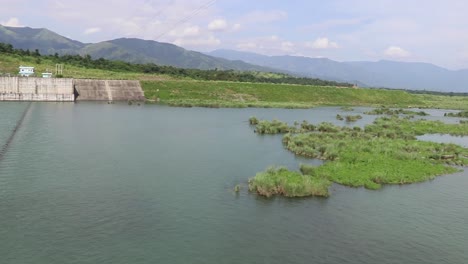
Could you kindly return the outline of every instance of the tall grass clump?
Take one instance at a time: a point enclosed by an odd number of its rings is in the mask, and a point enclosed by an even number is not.
[[[258,122],[256,126],[255,132],[259,134],[280,134],[295,131],[295,127],[291,127],[285,122],[284,122],[277,120],[268,121],[266,120],[262,120]]]
[[[324,178],[305,175],[298,172],[290,171],[283,167],[270,167],[263,172],[257,173],[255,177],[249,179],[249,190],[263,196],[270,197],[274,195],[280,195],[288,197],[296,197],[317,196],[328,197],[329,193],[329,187],[332,183],[330,181]]]
[[[348,115],[346,116],[345,117],[346,122],[354,122],[363,118],[362,117],[361,115]]]
[[[255,116],[253,116],[249,118],[249,121],[250,125],[256,125],[260,122],[259,121]]]

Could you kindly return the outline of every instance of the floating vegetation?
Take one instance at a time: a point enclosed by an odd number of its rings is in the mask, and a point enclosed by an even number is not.
[[[454,113],[445,113],[444,116],[451,117],[455,117],[468,118],[468,111],[460,111],[462,112]]]
[[[462,124],[468,124],[468,120],[460,120],[459,123]]]
[[[355,110],[351,107],[347,106],[344,106],[340,108],[342,111],[353,111]]]
[[[294,171],[290,171],[283,167],[275,168],[277,167],[270,167],[263,172],[257,173],[255,177],[249,179],[249,190],[263,196],[270,197],[274,195],[280,195],[288,197],[322,196],[326,198],[329,194],[329,189],[331,182],[325,178],[317,176],[305,175]]]
[[[313,126],[304,120],[300,126],[289,127],[287,123],[276,120],[272,121],[260,121],[256,128],[258,130],[260,124],[275,124],[276,129],[271,129],[272,133],[284,133],[282,141],[285,147],[294,154],[310,158],[326,160],[324,164],[320,166],[301,165],[300,170],[303,174],[289,171],[283,168],[270,168],[266,171],[258,174],[249,182],[249,189],[262,195],[269,196],[276,194],[287,196],[306,196],[307,191],[312,189],[311,184],[318,184],[322,186],[327,186],[324,181],[329,181],[353,187],[364,187],[370,189],[379,189],[384,184],[405,184],[430,180],[437,176],[456,172],[458,169],[450,165],[468,166],[468,149],[454,144],[446,144],[416,140],[417,135],[440,133],[456,135],[468,135],[468,122],[457,124],[448,124],[438,121],[418,120],[414,121],[396,116],[378,118],[371,124],[362,129],[358,127],[341,127],[325,122]],[[310,175],[311,180],[303,175]],[[306,186],[299,187],[302,183]]]
[[[362,119],[362,116],[360,115],[347,115],[344,117],[339,114],[337,114],[336,117],[336,119],[341,121],[346,120],[346,122],[354,122],[360,119]]]
[[[393,109],[385,107],[380,107],[382,108],[377,108],[370,111],[363,112],[365,113],[363,114],[372,115],[398,115],[402,114],[407,115],[412,115],[425,116],[429,115],[426,112],[422,111],[417,111],[419,112],[409,110],[401,109]]]
[[[345,118],[346,122],[354,122],[363,118],[362,117],[361,115],[347,115]]]

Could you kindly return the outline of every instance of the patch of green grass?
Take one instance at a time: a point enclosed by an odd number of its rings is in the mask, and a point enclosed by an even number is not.
[[[280,195],[288,197],[322,196],[326,198],[329,194],[329,189],[331,182],[325,178],[312,176],[308,175],[304,175],[298,172],[290,171],[283,167],[275,168],[277,167],[271,167],[263,172],[257,173],[255,177],[249,179],[249,190],[263,196],[270,197],[274,195]]]
[[[468,150],[452,144],[443,144],[413,140],[393,139],[382,137],[370,137],[364,133],[353,134],[349,133],[308,133],[294,135],[286,142],[286,148],[297,155],[327,160],[325,164],[314,169],[315,173],[326,177],[330,180],[341,184],[356,187],[362,186],[373,189],[380,188],[381,184],[401,184],[425,181],[433,178],[438,175],[456,172],[455,168],[443,164],[468,166]]]
[[[405,118],[400,118],[395,116],[393,117],[387,117],[377,118],[371,125],[367,125],[364,129],[368,132],[371,132],[379,136],[383,134],[389,135],[394,134],[398,136],[404,134],[409,135],[413,137],[418,135],[429,134],[446,134],[462,136],[463,135],[468,135],[468,124],[448,124],[441,121],[418,120],[414,121],[409,120]]]
[[[211,81],[176,80],[168,80],[166,81],[143,81],[142,86],[148,99],[152,100],[159,98],[162,102],[177,106],[195,106],[218,105],[222,107],[270,107],[293,108],[309,108],[318,106],[337,105],[350,105],[369,106],[384,105],[390,107],[414,107],[451,108],[452,105],[458,109],[468,108],[468,97],[456,97],[412,94],[402,91],[379,90],[373,89],[349,89],[345,88],[281,84],[247,83]]]
[[[158,97],[161,102],[173,105],[196,106],[217,105],[221,107],[269,107],[292,108],[309,108],[319,106],[384,106],[397,108],[416,107],[430,107],[435,108],[444,107],[451,108],[450,102],[454,101],[454,106],[459,106],[459,109],[468,108],[468,97],[441,97],[433,96],[433,101],[427,101],[431,96],[422,96],[400,91],[369,89],[354,89],[334,87],[282,84],[250,83],[215,81],[171,80],[162,81],[141,81],[147,99],[154,100]]]

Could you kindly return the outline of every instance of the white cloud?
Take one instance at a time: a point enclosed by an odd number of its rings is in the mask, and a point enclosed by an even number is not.
[[[257,48],[257,44],[253,42],[247,42],[243,43],[239,43],[236,45],[237,49],[242,50],[250,50],[255,49]]]
[[[0,22],[0,24],[5,25],[3,26],[14,27],[22,27],[24,26],[20,23],[18,18],[14,17],[10,18],[9,20]]]
[[[321,37],[312,42],[308,42],[306,43],[306,47],[316,49],[330,49],[337,48],[340,46],[335,42],[329,40],[329,39],[325,37]]]
[[[188,27],[181,29],[176,29],[169,32],[169,36],[180,38],[192,38],[199,37],[202,33],[200,27],[196,26],[188,26]]]
[[[172,43],[179,46],[192,47],[212,47],[217,46],[221,44],[221,40],[218,39],[213,36],[210,36],[206,38],[183,38],[177,39]]]
[[[320,30],[321,31],[328,30],[341,27],[357,26],[367,21],[367,19],[361,18],[352,18],[348,19],[331,19],[323,21],[322,22],[313,24],[304,28],[305,30],[316,31]]]
[[[241,29],[241,24],[239,23],[237,23],[232,26],[232,31],[237,31]]]
[[[228,23],[223,19],[216,19],[212,21],[208,24],[208,29],[211,31],[224,31],[228,29]]]
[[[236,48],[240,50],[250,51],[251,52],[255,52],[267,55],[277,55],[296,54],[297,50],[296,51],[297,44],[287,40],[283,39],[276,35],[272,35],[270,36],[266,36],[254,38],[246,39],[237,43]]]
[[[93,34],[97,33],[101,31],[101,28],[97,27],[91,27],[93,28],[89,28],[84,31],[84,34],[87,35]]]
[[[281,49],[285,52],[289,53],[294,52],[294,50],[295,44],[289,41],[283,41],[281,44]]]
[[[255,11],[248,14],[242,18],[242,22],[249,24],[262,23],[270,23],[286,19],[288,18],[288,16],[287,12],[280,10],[272,10],[270,11]]]
[[[390,57],[399,58],[403,58],[408,57],[412,54],[400,47],[396,46],[389,46],[384,52],[385,55]]]

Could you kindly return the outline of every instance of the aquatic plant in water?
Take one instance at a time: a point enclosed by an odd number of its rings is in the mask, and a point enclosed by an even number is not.
[[[445,113],[444,116],[453,117],[457,117],[468,118],[468,111],[460,111],[462,112],[454,113]]]
[[[448,165],[468,166],[468,149],[457,145],[420,141],[416,140],[416,136],[428,133],[449,133],[459,135],[468,135],[468,124],[446,124],[439,121],[418,120],[414,121],[396,116],[378,118],[371,124],[362,129],[358,127],[341,127],[325,122],[315,126],[304,120],[300,127],[289,127],[287,123],[276,120],[271,122],[261,120],[259,124],[273,124],[284,129],[272,129],[273,133],[284,133],[282,142],[286,148],[295,154],[306,157],[327,160],[323,165],[315,167],[308,165],[301,165],[300,170],[302,174],[289,171],[283,168],[270,168],[266,171],[258,174],[250,180],[249,189],[261,195],[270,196],[276,194],[288,196],[304,196],[299,190],[310,190],[310,186],[298,188],[297,184],[313,184],[301,177],[307,175],[315,179],[330,181],[349,186],[358,187],[362,186],[371,189],[381,188],[382,184],[404,184],[424,181],[432,179],[436,176],[455,172],[459,169]],[[290,191],[292,185],[287,184],[293,182],[295,191]]]

